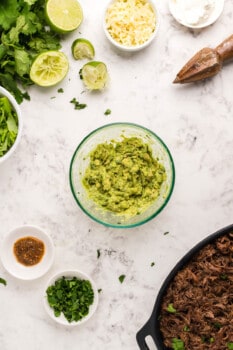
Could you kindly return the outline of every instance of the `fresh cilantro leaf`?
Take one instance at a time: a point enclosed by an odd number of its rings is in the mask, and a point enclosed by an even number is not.
[[[233,342],[229,342],[228,341],[227,346],[229,350],[233,350]]]
[[[176,313],[176,309],[174,307],[172,303],[170,303],[167,307],[167,311],[171,313]]]
[[[74,109],[79,110],[86,108],[88,106],[85,104],[78,103],[80,102],[75,99],[77,98],[73,98],[70,102],[70,103],[74,104]]]
[[[120,283],[124,283],[123,282],[126,276],[124,275],[120,275],[119,278]]]
[[[63,93],[64,92],[63,88],[60,88],[56,91],[59,93]]]
[[[104,115],[110,115],[111,114],[111,110],[110,109],[106,109],[106,112],[105,110]]]
[[[69,322],[76,322],[80,320],[84,317],[89,313],[89,307],[93,304],[94,298],[94,292],[90,282],[86,280],[79,279],[76,277],[69,278],[61,277],[52,285],[48,287],[46,291],[48,303],[54,311],[54,316],[59,317],[62,313]]]
[[[7,284],[6,280],[2,278],[0,278],[0,283],[6,286]]]
[[[18,12],[19,6],[17,1],[15,0],[1,0],[0,5],[0,29],[2,26],[2,29],[7,30],[8,30],[18,17]]]
[[[184,343],[181,339],[175,338],[173,338],[172,341],[172,349],[177,350],[185,350]]]

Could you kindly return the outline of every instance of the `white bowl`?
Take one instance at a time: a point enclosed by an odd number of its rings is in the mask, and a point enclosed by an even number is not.
[[[6,96],[10,102],[16,113],[18,118],[18,133],[15,141],[11,148],[2,156],[0,156],[0,164],[4,162],[6,160],[13,154],[17,147],[21,138],[23,122],[22,119],[21,109],[20,109],[19,105],[13,96],[4,88],[0,86],[0,97],[2,96]]]
[[[20,279],[25,280],[33,280],[38,278],[44,275],[48,271],[52,264],[54,260],[54,248],[53,243],[50,237],[40,228],[35,226],[26,225],[24,226],[18,227],[11,231],[3,240],[1,247],[1,255],[2,263],[6,270],[13,276]],[[35,265],[30,266],[26,266],[18,262],[16,258],[13,250],[14,244],[18,239],[29,236],[36,238],[44,242],[45,247],[45,251],[43,256],[39,263]]]
[[[177,0],[169,0],[169,9],[176,21],[185,26],[189,28],[195,29],[199,29],[204,28],[214,23],[220,16],[223,10],[225,0],[215,0],[215,6],[213,10],[208,17],[208,18],[202,20],[200,23],[194,24],[188,22],[186,16],[180,12],[179,3],[178,5],[179,1]]]
[[[78,270],[64,270],[66,271],[61,271],[54,275],[47,283],[45,287],[44,304],[45,309],[47,313],[53,320],[62,325],[65,326],[71,327],[83,324],[84,323],[90,319],[93,315],[97,308],[98,302],[98,291],[96,286],[94,282],[91,278],[91,277],[86,274],[85,273]],[[60,278],[64,277],[68,279],[72,279],[73,277],[77,277],[78,279],[87,280],[91,283],[92,288],[94,292],[94,300],[92,305],[90,305],[88,314],[77,322],[69,322],[62,313],[59,317],[54,316],[54,311],[53,309],[49,304],[47,300],[47,296],[46,291],[48,287],[54,284],[56,280],[60,279]]]
[[[153,1],[149,0],[146,1],[152,6],[152,7],[154,11],[156,20],[155,29],[154,31],[149,38],[149,39],[142,44],[133,46],[127,46],[120,43],[115,40],[114,39],[110,34],[107,28],[106,23],[106,13],[108,9],[109,6],[113,3],[117,1],[118,0],[111,0],[104,12],[103,25],[104,32],[107,38],[113,46],[118,49],[125,52],[136,52],[145,48],[151,44],[151,43],[157,35],[160,23],[160,18],[158,10]]]

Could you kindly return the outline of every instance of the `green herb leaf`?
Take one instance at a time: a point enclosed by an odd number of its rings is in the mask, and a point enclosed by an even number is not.
[[[233,342],[229,342],[228,341],[227,346],[229,350],[233,350]]]
[[[176,313],[176,309],[174,308],[172,303],[170,303],[167,308],[167,311],[171,313]]]
[[[63,93],[64,92],[63,88],[60,88],[56,91],[59,93]]]
[[[6,286],[7,284],[6,280],[2,278],[0,278],[0,283]]]
[[[80,320],[89,313],[89,307],[93,304],[94,298],[94,292],[90,282],[87,280],[82,280],[75,277],[70,279],[63,277],[57,280],[54,284],[48,287],[46,291],[47,297],[48,302],[51,308],[53,308],[55,317],[59,317],[63,313],[65,317],[69,322],[76,322]]]
[[[100,249],[97,249],[97,258],[99,258],[101,254],[100,251]]]
[[[155,262],[151,262],[151,266],[152,268],[155,264]]]
[[[101,293],[102,291],[102,289],[98,289],[98,293]]]
[[[175,338],[173,338],[172,341],[172,349],[177,350],[185,350],[184,343],[181,339]]]
[[[88,106],[85,104],[78,103],[80,102],[75,99],[77,98],[73,98],[70,102],[70,103],[74,104],[74,108],[77,110],[80,110],[85,108]]]
[[[169,231],[165,231],[167,232],[164,232],[164,236],[165,235],[169,234]]]
[[[188,326],[184,326],[183,331],[187,332],[191,330],[190,329]]]
[[[15,141],[18,133],[18,119],[16,113],[12,107],[7,97],[1,97],[0,100],[0,157],[4,155],[11,148]]]
[[[124,275],[120,275],[119,278],[120,283],[124,283],[123,282],[126,276]]]
[[[111,114],[111,110],[110,109],[106,109],[106,112],[105,110],[104,115],[110,115]]]

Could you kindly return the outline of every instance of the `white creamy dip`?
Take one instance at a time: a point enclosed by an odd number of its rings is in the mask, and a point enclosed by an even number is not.
[[[215,8],[215,6],[216,0],[173,0],[173,8],[174,14],[177,18],[180,21],[193,26],[202,24],[209,20],[209,19],[213,12]]]

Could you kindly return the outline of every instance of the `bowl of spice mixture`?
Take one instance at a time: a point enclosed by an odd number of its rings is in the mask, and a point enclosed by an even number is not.
[[[48,271],[52,264],[54,259],[54,247],[51,239],[44,230],[38,227],[30,225],[24,225],[16,228],[6,235],[3,241],[2,246],[1,258],[3,265],[8,272],[15,277],[24,280],[30,280],[38,278],[44,275]]]
[[[93,131],[83,139],[74,152],[70,166],[70,187],[76,202],[87,215],[98,222],[107,226],[116,227],[133,227],[143,224],[158,215],[168,202],[173,190],[175,178],[175,171],[172,157],[165,143],[153,132],[146,128],[139,125],[128,123],[115,123],[105,125]]]
[[[188,252],[176,265],[165,280],[158,294],[151,316],[147,322],[137,334],[137,339],[140,349],[145,349],[146,337],[150,334],[159,350],[168,350],[172,349],[187,350],[217,350],[224,349],[229,350],[233,349],[233,301],[232,297],[233,285],[233,225],[230,225],[208,236]]]

